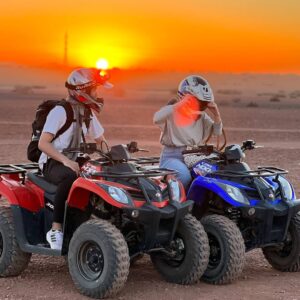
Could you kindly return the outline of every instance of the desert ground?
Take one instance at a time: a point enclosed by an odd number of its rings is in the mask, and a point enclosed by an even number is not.
[[[300,191],[300,77],[295,75],[207,74],[215,92],[215,99],[219,106],[227,136],[227,144],[238,143],[251,138],[264,147],[247,153],[246,160],[253,168],[257,166],[276,166],[289,170],[288,177],[293,184],[299,198]],[[201,282],[192,286],[182,286],[166,283],[154,269],[147,257],[137,262],[130,270],[130,275],[124,289],[115,299],[250,299],[300,299],[300,273],[281,273],[271,268],[259,249],[247,253],[245,267],[241,278],[232,284],[223,286],[214,286]],[[125,80],[121,75],[113,90],[104,92],[105,104],[100,120],[105,129],[105,135],[110,144],[126,143],[132,140],[138,141],[140,146],[149,150],[149,155],[158,155],[160,151],[159,130],[152,123],[153,113],[174,96],[177,84],[184,74],[174,73],[160,75],[155,73],[142,77],[139,73]],[[59,99],[65,96],[63,85],[64,75],[29,73],[26,69],[9,70],[2,66],[0,80],[0,164],[17,163],[26,162],[26,147],[30,139],[31,125],[37,105],[44,99]],[[87,299],[76,290],[69,275],[67,266],[63,258],[34,255],[27,269],[18,278],[0,278],[0,299]],[[19,76],[12,77],[13,72],[18,72]]]

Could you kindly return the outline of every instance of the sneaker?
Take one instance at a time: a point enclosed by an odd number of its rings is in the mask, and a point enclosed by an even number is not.
[[[47,232],[46,237],[47,242],[50,244],[51,249],[60,250],[62,249],[63,235],[62,231],[58,230],[55,230],[51,229],[51,230]]]

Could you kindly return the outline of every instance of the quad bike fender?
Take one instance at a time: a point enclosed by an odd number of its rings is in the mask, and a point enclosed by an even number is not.
[[[99,180],[86,179],[79,177],[73,184],[69,194],[67,202],[68,206],[82,210],[85,210],[89,202],[90,194],[96,194],[106,202],[115,207],[122,208],[129,207],[132,205],[126,205],[117,201],[113,199],[107,191],[98,184]]]
[[[195,202],[195,206],[201,207],[207,204],[209,198],[207,194],[209,192],[211,192],[217,195],[227,203],[235,207],[245,206],[245,204],[241,204],[241,203],[236,201],[233,199],[218,185],[216,180],[212,178],[210,178],[199,176],[193,181],[187,194],[187,198],[188,200],[192,200]]]
[[[14,205],[19,206],[32,212],[38,212],[43,206],[43,192],[37,187],[27,181],[24,183],[20,181],[13,180],[9,178],[4,178],[2,177],[0,181],[0,195],[7,200],[9,205]]]

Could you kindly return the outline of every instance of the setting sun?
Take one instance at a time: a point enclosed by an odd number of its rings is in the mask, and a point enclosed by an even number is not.
[[[96,67],[99,69],[105,70],[108,69],[109,64],[107,60],[103,58],[99,59],[96,63]]]
[[[55,67],[62,66],[74,67],[78,66],[99,67],[97,68],[141,69],[171,71],[244,72],[300,73],[300,62],[299,58],[300,46],[299,34],[300,20],[299,16],[300,1],[290,0],[283,5],[281,1],[226,1],[214,0],[210,1],[188,0],[183,3],[179,1],[145,1],[145,5],[136,0],[123,1],[119,0],[113,1],[114,5],[113,9],[110,1],[89,1],[89,5],[82,5],[82,1],[75,0],[71,7],[68,1],[53,0],[44,2],[35,0],[28,1],[15,0],[0,2],[0,23],[1,41],[0,62],[14,62],[18,64]],[[101,9],[101,18],[98,17]]]

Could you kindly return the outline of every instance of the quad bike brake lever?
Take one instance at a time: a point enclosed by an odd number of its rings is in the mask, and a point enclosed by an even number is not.
[[[146,149],[138,148],[137,151],[140,152],[150,152],[150,151]]]

